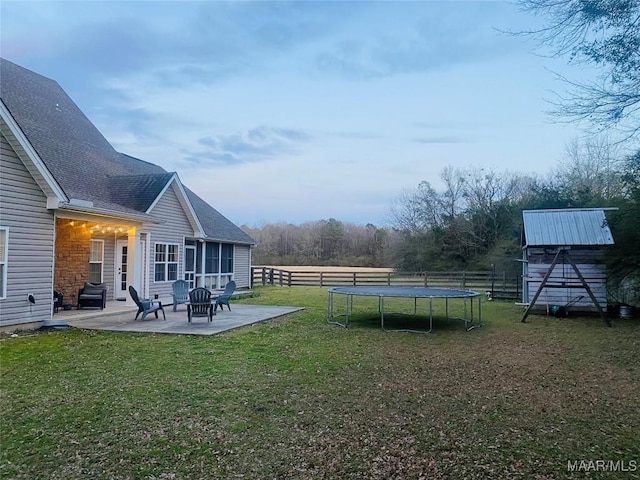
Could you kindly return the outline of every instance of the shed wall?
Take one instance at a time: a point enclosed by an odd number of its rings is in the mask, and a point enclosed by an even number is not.
[[[555,266],[547,283],[554,286],[544,287],[536,302],[536,307],[545,308],[549,305],[564,306],[570,304],[573,311],[595,311],[596,309],[588,293],[584,287],[577,288],[582,283],[568,260],[561,258]],[[604,249],[591,248],[587,249],[570,249],[570,256],[593,293],[604,312],[607,306],[606,269],[603,263]],[[525,267],[523,273],[524,280],[523,303],[529,303],[539,288],[552,263],[555,253],[548,249],[535,248],[537,249],[526,249]]]

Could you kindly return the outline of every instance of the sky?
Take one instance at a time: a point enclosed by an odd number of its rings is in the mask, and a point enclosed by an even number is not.
[[[444,167],[546,175],[557,166],[570,142],[585,135],[580,125],[559,122],[548,114],[555,95],[566,93],[567,85],[557,79],[557,72],[572,79],[587,79],[595,73],[544,54],[531,38],[504,33],[538,27],[540,21],[506,1],[415,1],[411,2],[283,1],[190,2],[147,1],[21,2],[2,0],[0,7],[0,53],[3,58],[57,81],[117,150],[164,167],[235,224],[253,227],[282,222],[297,224],[331,218],[361,225],[389,226],[391,204],[425,180],[438,189]]]

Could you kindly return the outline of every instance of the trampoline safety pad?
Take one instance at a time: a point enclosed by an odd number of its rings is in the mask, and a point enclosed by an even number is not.
[[[377,297],[381,329],[386,330],[384,322],[385,308],[385,298],[405,298],[414,300],[414,315],[417,314],[418,299],[426,299],[428,303],[428,315],[429,330],[395,329],[391,331],[401,331],[429,333],[433,330],[433,299],[441,299],[445,301],[445,316],[447,320],[460,320],[464,322],[467,331],[481,326],[481,294],[473,291],[443,288],[398,286],[344,286],[328,288],[327,323],[348,327],[349,318],[353,311],[353,297]],[[463,316],[455,317],[449,316],[449,303],[452,299],[463,302]],[[335,295],[345,297],[344,313],[335,314]],[[474,309],[474,299],[477,303],[478,308]],[[345,317],[343,322],[337,321],[341,317]]]

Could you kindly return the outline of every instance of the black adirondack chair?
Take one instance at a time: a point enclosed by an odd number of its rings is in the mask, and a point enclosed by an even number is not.
[[[188,320],[189,324],[191,322],[193,317],[208,317],[208,321],[211,322],[214,314],[214,309],[211,300],[211,292],[205,288],[199,287],[189,292],[189,303],[187,304]]]
[[[178,304],[182,303],[186,303],[189,299],[188,295],[189,289],[189,285],[187,281],[183,280],[177,280],[172,284],[173,306],[173,311],[175,312]]]
[[[138,307],[138,311],[134,320],[137,320],[141,312],[142,314],[141,321],[150,313],[155,313],[155,317],[158,318],[158,311],[161,311],[163,315],[163,319],[166,320],[165,313],[161,302],[157,300],[146,300],[148,299],[141,300],[133,286],[129,286],[129,292],[132,298]]]
[[[226,284],[225,289],[222,295],[216,299],[214,309],[214,313],[216,310],[219,305],[221,309],[221,311],[225,309],[222,306],[227,305],[229,311],[231,310],[230,308],[229,301],[236,288],[236,284],[235,281],[231,281]]]

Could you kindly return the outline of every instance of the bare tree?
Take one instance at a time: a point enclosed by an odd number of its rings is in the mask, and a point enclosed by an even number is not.
[[[556,182],[559,182],[572,198],[579,203],[592,202],[600,204],[620,196],[622,192],[622,186],[620,170],[621,161],[617,146],[604,137],[594,137],[584,140],[575,139],[567,145],[565,155],[560,161],[558,167],[553,173]]]
[[[640,2],[636,0],[517,0],[523,10],[545,18],[548,24],[541,29],[519,33],[530,35],[538,39],[542,45],[550,47],[555,56],[569,56],[570,63],[588,63],[602,68],[602,73],[596,82],[578,82],[562,77],[570,87],[567,95],[558,97],[555,113],[570,120],[587,120],[600,131],[616,126],[623,130],[628,139],[640,136]]]
[[[397,229],[409,232],[421,232],[430,228],[436,225],[440,222],[439,199],[438,194],[429,182],[424,181],[419,184],[417,189],[413,191],[408,190],[401,193],[391,206],[391,213],[394,225]]]

